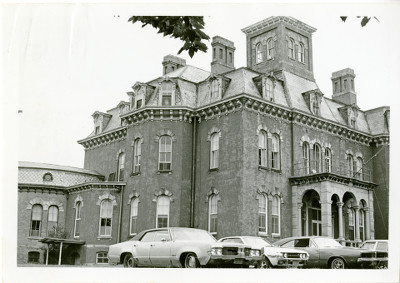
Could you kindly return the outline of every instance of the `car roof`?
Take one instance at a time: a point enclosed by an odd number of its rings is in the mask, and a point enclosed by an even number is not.
[[[324,238],[333,239],[332,237],[326,236],[295,236],[291,237],[288,237],[283,239],[277,240],[278,241],[274,242],[275,245],[275,243],[279,243],[289,241],[296,239],[309,239]]]

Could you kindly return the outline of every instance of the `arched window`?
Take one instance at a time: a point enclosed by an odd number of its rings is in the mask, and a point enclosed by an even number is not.
[[[310,172],[310,151],[309,144],[306,142],[304,142],[302,147],[303,149],[303,162],[304,172],[305,174],[309,174]]]
[[[274,88],[272,80],[270,78],[266,78],[265,83],[265,99],[269,100],[267,101],[272,101],[274,96]]]
[[[159,196],[157,199],[157,209],[156,213],[157,215],[156,222],[156,227],[159,228],[169,227],[169,216],[170,204],[170,200],[168,196]]]
[[[209,196],[209,212],[208,231],[216,237],[218,225],[218,213],[217,204],[218,200],[217,199],[217,195],[213,194]]]
[[[354,240],[355,238],[355,231],[354,227],[355,223],[355,215],[353,209],[348,209],[348,228],[349,240]]]
[[[274,134],[271,139],[270,156],[270,164],[271,164],[270,168],[280,170],[280,140],[278,135]]]
[[[42,216],[42,206],[38,204],[36,204],[32,206],[31,218],[30,233],[29,235],[32,236],[36,236],[36,237],[40,236],[41,232]]]
[[[280,197],[278,196],[274,196],[272,202],[272,234],[275,235],[280,235]]]
[[[360,209],[359,212],[359,228],[360,236],[360,240],[363,241],[365,240],[365,230],[364,226],[365,220],[365,211],[362,209]]]
[[[112,223],[113,205],[111,200],[110,199],[106,199],[101,201],[100,208],[100,223],[99,236],[111,236],[112,227]]]
[[[360,157],[358,157],[356,161],[356,170],[355,174],[356,178],[363,180],[363,159]]]
[[[53,231],[56,232],[58,224],[58,214],[59,210],[57,206],[53,205],[51,206],[50,206],[48,210],[48,214],[47,233],[49,233],[49,231]]]
[[[263,60],[262,51],[262,47],[261,43],[258,43],[256,46],[256,62],[257,64],[262,62]]]
[[[213,133],[210,138],[210,161],[210,169],[214,169],[219,167],[219,133]]]
[[[318,144],[314,144],[313,147],[313,162],[312,167],[313,173],[317,173],[321,172],[321,168],[322,162],[321,163],[322,157],[321,148]]]
[[[274,58],[274,42],[272,38],[269,38],[267,41],[267,58],[268,60]]]
[[[138,208],[139,200],[137,197],[132,199],[130,205],[131,205],[130,218],[130,234],[132,235],[137,233],[137,224]]]
[[[263,166],[266,167],[267,165],[267,134],[265,131],[261,130],[259,133],[258,138],[259,156],[258,161],[259,166]]]
[[[28,252],[28,263],[39,263],[40,255],[40,253],[36,251],[31,251],[33,252]]]
[[[319,115],[319,105],[317,95],[313,94],[311,94],[310,97],[310,106],[311,112],[315,115]]]
[[[142,139],[139,138],[135,139],[133,149],[134,154],[133,163],[133,173],[140,173],[141,159],[141,140]]]
[[[295,50],[294,48],[295,44],[293,39],[291,38],[290,37],[288,44],[289,57],[293,59],[295,59]]]
[[[298,61],[304,63],[305,61],[304,44],[302,43],[299,44],[298,53]]]
[[[350,154],[348,154],[347,157],[347,168],[349,177],[354,177],[354,160],[352,155]]]
[[[331,150],[328,148],[326,148],[325,151],[325,172],[331,172],[332,170],[332,157]]]
[[[74,232],[74,237],[79,237],[80,235],[80,231],[81,213],[82,203],[81,201],[77,201],[75,207],[75,215]]]
[[[172,156],[172,138],[169,136],[161,136],[159,140],[159,170],[162,171],[169,171],[171,170]]]
[[[125,157],[125,153],[120,153],[118,157],[118,161],[117,176],[117,180],[119,181],[123,181],[124,179],[124,171]]]
[[[258,212],[259,218],[258,216],[259,224],[259,232],[264,233],[268,232],[267,231],[267,198],[265,194],[260,194],[258,200]]]

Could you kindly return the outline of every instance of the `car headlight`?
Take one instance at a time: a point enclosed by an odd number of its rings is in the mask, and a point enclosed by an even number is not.
[[[211,255],[222,255],[222,248],[212,248],[211,251]]]
[[[287,253],[282,253],[283,258],[287,258]]]
[[[260,256],[260,250],[256,250],[252,249],[250,252],[250,256],[254,257],[255,256]]]

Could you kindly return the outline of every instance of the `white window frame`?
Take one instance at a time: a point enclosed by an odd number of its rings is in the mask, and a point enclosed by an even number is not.
[[[211,81],[210,88],[210,99],[213,100],[218,99],[219,97],[220,88],[220,84],[219,79],[214,79]]]
[[[305,166],[304,169],[305,174],[309,174],[310,172],[310,146],[308,142],[304,142],[302,147],[303,153],[303,165]]]
[[[123,152],[118,155],[118,160],[116,176],[117,177],[116,180],[119,181],[123,181],[124,179],[124,175],[125,157],[125,153]],[[122,173],[121,171],[122,169]]]
[[[140,138],[136,138],[134,141],[133,151],[134,155],[133,162],[133,173],[140,173],[141,169],[140,167],[141,165],[141,140]]]
[[[280,136],[276,134],[273,134],[271,137],[271,146],[272,144],[271,153],[271,157],[270,155],[271,161],[271,169],[280,170],[281,168],[281,162],[280,157],[281,153],[280,142]]]
[[[311,167],[313,171],[314,169],[315,171],[315,173],[320,173],[322,170],[322,149],[320,145],[316,143],[313,146],[312,155],[313,153],[313,163]]]
[[[43,222],[43,209],[42,205],[38,204],[34,204],[32,207],[31,214],[31,219],[30,223],[29,236],[32,237],[40,237],[41,235],[41,230]],[[32,235],[32,227],[33,221],[39,221],[39,225],[38,230],[35,229],[34,231],[38,231],[38,235]],[[40,210],[40,218],[39,216],[38,218],[39,212],[36,212],[35,209],[37,206]]]
[[[325,164],[324,162],[325,169],[324,167],[326,173],[327,172],[331,172],[332,170],[332,153],[330,149],[329,148],[325,148]]]
[[[267,40],[267,60],[273,59],[274,57],[275,50],[274,41],[272,37]]]
[[[210,136],[210,169],[215,169],[219,168],[219,133],[215,132]]]
[[[96,264],[106,264],[110,263],[108,261],[108,253],[105,251],[98,251],[100,252],[96,252]],[[99,262],[99,259],[106,260],[106,262]],[[100,257],[101,253],[102,255],[106,255],[101,257]]]
[[[357,157],[356,162],[355,177],[359,179],[363,180],[363,161],[362,157]]]
[[[81,216],[82,203],[81,201],[77,201],[75,205],[75,211],[74,228],[74,238],[79,238],[80,234],[80,230]],[[78,228],[78,236],[77,233],[77,226]]]
[[[365,211],[362,209],[360,209],[359,212],[359,225],[360,239],[361,241],[365,241],[366,240],[365,229]],[[361,236],[362,234],[362,238]]]
[[[350,233],[350,227],[354,228],[353,229],[352,237],[354,241],[356,239],[355,228],[356,228],[355,217],[355,212],[351,207],[348,211],[348,226],[349,236],[349,240],[351,240]]]
[[[258,233],[261,235],[266,235],[268,231],[268,197],[264,194],[260,194],[258,200]],[[264,217],[263,226],[265,227],[265,231],[262,231],[260,230],[262,226],[260,226],[261,218],[263,215]]]
[[[280,202],[280,197],[277,195],[275,195],[272,199],[272,210],[271,214],[272,222],[272,236],[280,236],[281,232],[281,226],[280,221],[281,221]],[[274,230],[274,216],[276,217],[275,219],[277,219],[278,232],[277,234]],[[274,206],[276,209],[276,211],[274,211]],[[274,203],[275,201],[275,205]]]
[[[157,198],[156,217],[156,228],[164,228],[169,227],[170,206],[170,199],[169,197],[165,195],[162,195]],[[164,219],[166,215],[167,222],[167,226],[165,227],[159,227],[159,217],[162,216],[163,216]]]
[[[48,209],[47,229],[47,234],[49,233],[49,229],[53,229],[53,227],[55,227],[54,232],[56,232],[58,225],[58,220],[59,210],[58,206],[54,205],[50,205]],[[52,208],[56,209],[55,213],[50,211],[54,209]],[[50,224],[52,223],[55,223],[55,225]],[[55,221],[53,220],[54,218],[56,219]],[[52,220],[50,219],[52,216]]]
[[[266,78],[265,81],[265,99],[269,101],[273,101],[274,97],[274,85],[273,81],[269,78]]]
[[[167,135],[164,135],[159,138],[159,150],[158,169],[160,171],[171,171],[172,169],[172,144],[173,140],[171,136]],[[163,142],[164,138],[166,142],[168,138],[170,141],[170,148],[168,148],[167,149],[168,145],[165,141],[163,149]],[[169,164],[169,169],[167,169],[161,168],[161,164]],[[170,156],[169,160],[167,157],[169,152]],[[164,157],[162,161],[162,159],[162,155],[164,155]],[[163,161],[164,161],[165,162],[160,162]]]
[[[216,194],[211,194],[209,197],[208,218],[208,230],[215,238],[218,232],[218,199]],[[216,221],[212,223],[216,223],[215,231],[212,231],[211,223],[212,219]]]
[[[347,154],[347,166],[349,177],[352,178],[354,177],[354,158],[352,154]]]
[[[136,235],[137,233],[137,227],[138,209],[139,200],[136,196],[135,198],[132,198],[131,201],[130,206],[131,204],[130,211],[130,225],[129,229],[130,235]],[[133,226],[134,224],[134,228]],[[134,222],[136,223],[133,223]]]
[[[99,228],[99,237],[111,237],[112,235],[113,213],[113,203],[111,199],[105,199],[101,201],[100,206]],[[102,206],[106,203],[109,203],[110,209],[110,215],[105,215],[108,216],[110,217],[102,217],[103,213],[104,206]],[[108,228],[107,221],[107,220],[104,226],[104,234],[102,234],[102,219],[111,219],[110,220],[110,227],[108,232],[107,230],[107,226]]]
[[[160,105],[168,107],[169,106],[174,106],[175,104],[175,87],[173,82],[169,81],[165,81],[161,83],[160,92]],[[162,102],[164,102],[163,98],[167,96],[171,97],[170,98],[170,105],[166,105]]]
[[[268,165],[267,154],[268,156],[267,147],[267,134],[264,130],[260,130],[258,138],[258,145],[259,149],[258,156],[258,165],[263,167],[267,167]]]
[[[294,39],[290,38],[288,44],[289,58],[294,59],[295,59],[295,44]]]
[[[305,53],[304,44],[300,42],[299,44],[298,53],[298,61],[302,63],[305,63],[305,55],[304,57]]]

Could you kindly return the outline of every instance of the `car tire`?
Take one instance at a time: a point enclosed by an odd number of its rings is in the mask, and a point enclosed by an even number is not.
[[[330,266],[330,268],[333,269],[344,269],[345,267],[345,261],[341,258],[335,258],[331,261]]]
[[[132,255],[133,254],[129,254],[125,255],[124,259],[123,264],[125,268],[131,268],[136,267],[136,262]]]
[[[199,262],[195,253],[187,253],[184,258],[183,265],[184,268],[199,268],[200,266]]]
[[[258,268],[265,269],[273,268],[272,267],[272,266],[270,262],[267,257],[263,256],[262,260],[261,261],[258,266]]]

